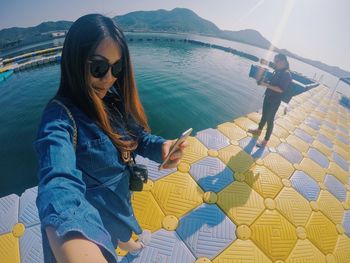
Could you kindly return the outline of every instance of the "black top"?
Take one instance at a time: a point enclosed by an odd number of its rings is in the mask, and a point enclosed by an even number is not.
[[[283,91],[282,93],[276,92],[270,89],[266,89],[265,94],[266,98],[270,100],[271,101],[275,101],[279,102],[283,99],[284,94],[288,89],[289,88],[292,81],[292,78],[290,73],[288,69],[284,69],[280,70],[275,70],[271,78],[268,82],[271,86],[276,86],[282,89]]]

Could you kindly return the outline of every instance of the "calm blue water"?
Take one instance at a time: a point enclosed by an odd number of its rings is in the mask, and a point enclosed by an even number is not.
[[[215,126],[261,108],[264,90],[257,86],[254,80],[247,78],[251,61],[233,55],[223,51],[194,45],[189,43],[160,41],[156,42],[142,42],[134,41],[129,44],[140,96],[148,116],[152,132],[170,139],[177,137],[180,133],[190,127],[194,128],[194,133],[200,130]],[[27,188],[37,185],[37,166],[32,144],[43,107],[58,88],[60,70],[58,64],[15,74],[4,82],[0,83],[0,122],[2,126],[0,133],[0,173],[0,196],[15,193],[20,194]],[[232,47],[264,58],[264,50],[235,42],[195,36],[196,39]],[[296,71],[302,72],[306,69],[306,76],[320,71],[302,63],[293,61]],[[184,36],[170,35],[175,38],[184,38]]]

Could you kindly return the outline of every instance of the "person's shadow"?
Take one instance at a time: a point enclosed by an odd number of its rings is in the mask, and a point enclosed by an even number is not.
[[[214,175],[210,175],[202,177],[197,181],[198,185],[198,190],[200,189],[203,191],[198,191],[199,195],[205,192],[211,191],[217,194],[218,198],[221,198],[220,194],[225,193],[225,199],[228,200],[227,195],[232,195],[233,202],[228,201],[230,205],[222,207],[222,202],[218,200],[215,204],[200,205],[200,206],[189,212],[181,218],[177,230],[176,230],[183,241],[191,243],[197,234],[198,231],[205,232],[205,235],[210,235],[211,232],[214,238],[215,236],[215,227],[221,224],[226,219],[233,221],[233,224],[237,227],[239,223],[232,219],[227,215],[232,208],[243,206],[249,198],[252,190],[251,185],[258,179],[260,175],[255,175],[252,171],[248,169],[244,173],[245,177],[249,177],[249,185],[246,181],[239,180],[234,176],[240,173],[236,173],[227,165],[233,162],[237,163],[237,159],[241,158],[245,151],[242,150],[230,158],[226,165],[225,169]],[[247,187],[243,185],[238,189],[240,189],[239,193],[234,192],[229,188],[231,184],[247,184]],[[227,178],[228,171],[231,171],[233,179],[229,184]],[[196,215],[192,218],[185,221],[186,216],[193,216],[192,212]],[[209,188],[207,185],[208,176],[210,177],[211,185]],[[205,190],[203,187],[204,183],[206,183]],[[246,147],[251,147],[252,141],[251,143]],[[195,250],[195,248],[190,248],[191,250]],[[235,197],[237,194],[241,195]],[[250,166],[252,164],[246,164]]]
[[[256,137],[250,137],[250,141],[248,143],[243,149],[244,151],[250,155],[255,159],[257,159],[261,157],[269,152],[268,148],[266,146],[264,147],[258,147],[256,146],[258,138]]]

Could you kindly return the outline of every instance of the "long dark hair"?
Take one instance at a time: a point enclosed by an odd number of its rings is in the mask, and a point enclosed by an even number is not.
[[[284,70],[289,70],[289,63],[286,55],[285,55],[281,53],[277,53],[279,54],[275,55],[275,59],[277,59],[284,62],[285,64]]]
[[[120,48],[122,54],[121,58],[123,66],[122,71],[114,85],[118,90],[123,102],[125,108],[125,112],[131,116],[137,123],[149,131],[149,128],[146,116],[138,94],[129,52],[125,37],[121,29],[116,25],[112,19],[99,14],[90,14],[81,17],[73,23],[69,30],[65,39],[62,52],[61,67],[61,76],[60,85],[56,96],[67,97],[88,116],[99,125],[112,141],[115,146],[122,150],[134,150],[137,146],[137,141],[126,141],[121,139],[121,135],[113,131],[106,108],[102,99],[98,97],[93,87],[89,84],[88,77],[89,66],[87,62],[89,58],[102,40],[108,37],[112,38]]]

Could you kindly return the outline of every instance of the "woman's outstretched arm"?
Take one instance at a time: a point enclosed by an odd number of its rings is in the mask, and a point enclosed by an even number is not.
[[[115,250],[112,244],[110,235],[104,227],[99,213],[96,208],[91,205],[85,197],[86,187],[81,170],[77,168],[75,151],[73,145],[73,133],[74,129],[70,119],[63,108],[56,103],[48,106],[44,113],[42,119],[34,145],[38,158],[38,177],[39,181],[38,186],[38,195],[36,201],[37,206],[41,223],[42,234],[47,236],[52,251],[58,262],[117,262]],[[84,260],[76,261],[81,257],[87,255],[88,261]],[[48,251],[44,251],[44,255],[53,257]],[[108,256],[107,261],[102,255]]]

